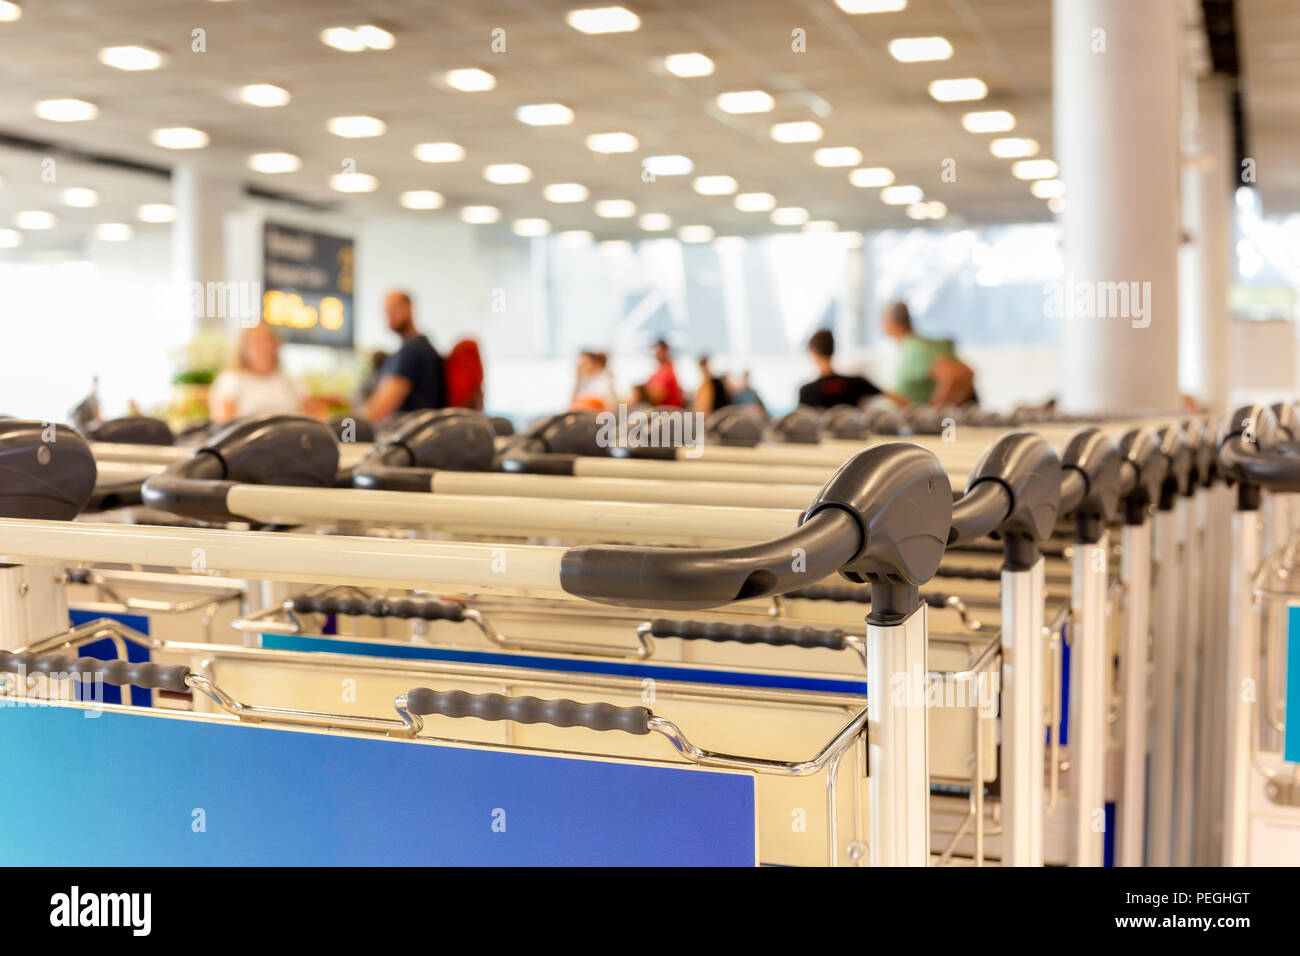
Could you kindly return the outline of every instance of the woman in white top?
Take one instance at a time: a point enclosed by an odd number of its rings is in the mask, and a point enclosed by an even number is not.
[[[240,343],[237,366],[224,371],[217,376],[210,391],[209,402],[211,417],[216,423],[225,423],[251,415],[271,413],[297,413],[303,410],[303,396],[295,382],[279,367],[279,339],[268,325],[263,323],[244,331]]]

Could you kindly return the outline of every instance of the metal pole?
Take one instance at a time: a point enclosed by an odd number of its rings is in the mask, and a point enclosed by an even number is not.
[[[1158,509],[1154,516],[1155,567],[1152,598],[1152,678],[1150,683],[1152,728],[1150,777],[1149,781],[1148,864],[1154,866],[1170,866],[1173,860],[1172,849],[1176,708],[1176,678],[1179,656],[1179,600],[1183,583],[1179,570],[1178,555],[1180,512],[1185,509],[1185,500],[1180,497],[1174,500],[1172,507]]]
[[[1001,777],[1003,813],[1002,862],[1003,866],[1041,866],[1043,862],[1043,836],[1045,745],[1044,694],[1045,667],[1042,631],[1043,627],[1045,587],[1044,562],[1040,556],[1028,571],[1003,570],[1001,578],[1002,600],[1002,704]]]
[[[1144,520],[1141,524],[1124,524],[1122,532],[1122,557],[1121,574],[1126,590],[1126,608],[1124,637],[1121,652],[1122,684],[1122,780],[1117,815],[1116,857],[1119,866],[1142,866],[1144,861],[1147,754],[1148,680],[1148,642],[1150,618],[1150,588],[1152,531],[1150,523]]]
[[[1104,532],[1094,543],[1076,542],[1072,562],[1073,643],[1071,649],[1070,773],[1074,812],[1072,824],[1074,866],[1102,866],[1104,853],[1105,790],[1105,768],[1109,732],[1108,725],[1111,658],[1106,622],[1109,536]]]
[[[1204,677],[1199,668],[1201,651],[1203,618],[1200,598],[1202,586],[1208,495],[1206,489],[1198,487],[1180,516],[1184,526],[1183,574],[1185,599],[1181,601],[1181,625],[1182,645],[1179,652],[1177,755],[1175,769],[1175,803],[1174,866],[1193,866],[1193,837],[1196,817],[1202,810],[1196,798],[1197,730],[1200,690]]]
[[[1225,693],[1224,758],[1220,771],[1224,779],[1223,834],[1223,866],[1245,866],[1248,859],[1248,832],[1249,792],[1252,775],[1251,758],[1251,721],[1257,719],[1254,704],[1259,689],[1254,685],[1260,637],[1258,616],[1254,612],[1251,588],[1260,561],[1261,525],[1256,508],[1248,501],[1246,507],[1239,506],[1232,518],[1232,556]],[[1249,490],[1242,488],[1238,493],[1245,499]]]

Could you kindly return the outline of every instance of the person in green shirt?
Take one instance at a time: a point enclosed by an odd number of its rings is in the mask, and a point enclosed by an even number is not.
[[[886,307],[883,317],[883,331],[901,344],[894,392],[912,404],[960,405],[974,400],[973,371],[957,358],[951,340],[923,338],[914,332],[909,309],[905,303],[897,300]]]

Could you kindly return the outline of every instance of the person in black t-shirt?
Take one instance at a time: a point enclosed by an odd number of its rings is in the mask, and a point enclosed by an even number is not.
[[[419,331],[414,322],[411,296],[404,291],[393,291],[385,298],[385,309],[389,328],[403,338],[400,348],[385,361],[379,373],[377,384],[364,405],[364,414],[371,422],[379,422],[396,412],[445,407],[445,380],[443,359],[426,336]]]
[[[709,359],[707,355],[699,357],[699,366],[702,383],[696,393],[693,403],[693,411],[711,413],[731,404],[731,396],[724,380],[712,372],[709,366]]]
[[[834,337],[830,331],[824,329],[816,332],[811,336],[808,346],[810,355],[820,374],[817,379],[802,386],[799,392],[799,404],[817,408],[827,408],[842,404],[857,405],[867,398],[882,394],[882,390],[869,380],[860,376],[845,376],[837,374],[833,371],[831,360],[834,350]]]

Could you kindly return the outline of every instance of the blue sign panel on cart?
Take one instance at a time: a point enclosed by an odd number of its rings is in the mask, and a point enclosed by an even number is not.
[[[756,859],[754,779],[748,775],[638,764],[277,729],[152,714],[135,714],[13,702],[0,707],[0,765],[11,769],[9,784],[0,789],[0,865],[728,865],[753,866]],[[83,837],[68,837],[67,824],[95,806],[113,808]]]
[[[1283,755],[1285,760],[1300,763],[1300,606],[1291,606],[1288,610],[1287,647],[1286,715],[1286,730],[1284,738]]]

